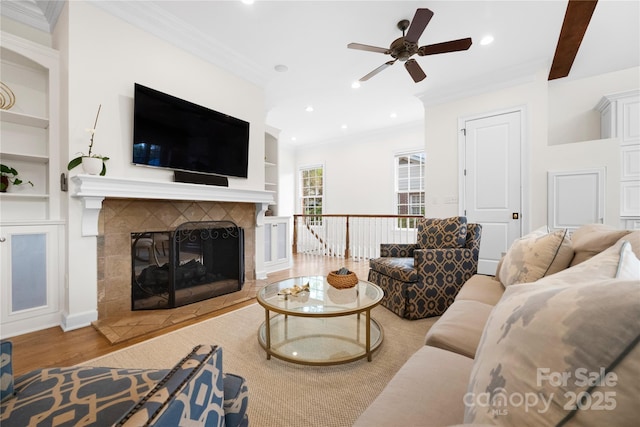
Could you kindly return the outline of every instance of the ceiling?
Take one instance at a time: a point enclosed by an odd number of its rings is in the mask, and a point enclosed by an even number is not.
[[[302,144],[336,140],[422,120],[424,106],[500,87],[529,79],[541,70],[549,71],[567,4],[565,0],[529,1],[280,1],[257,0],[249,6],[239,0],[217,1],[102,1],[92,3],[109,12],[264,88],[266,96],[266,124],[278,132],[281,140]],[[640,1],[599,0],[569,76],[553,82],[587,77],[640,65]],[[356,42],[385,48],[403,33],[395,25],[402,19],[412,19],[416,8],[430,8],[435,13],[419,41],[419,46],[467,37],[474,39],[469,51],[415,57],[428,76],[421,83],[414,83],[400,61],[353,90],[351,84],[391,58],[384,54],[347,49],[347,43]],[[62,1],[2,0],[2,14],[48,31],[55,25]],[[482,37],[491,34],[495,42],[485,46],[479,43]],[[289,71],[276,72],[276,65],[285,65]],[[313,112],[305,111],[311,104]]]

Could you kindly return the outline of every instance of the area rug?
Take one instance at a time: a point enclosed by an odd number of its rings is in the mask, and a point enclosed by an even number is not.
[[[264,309],[256,304],[238,310],[152,339],[81,364],[80,365],[137,368],[169,368],[179,361],[194,345],[201,343],[217,344],[223,348],[223,365],[226,372],[235,373],[246,378],[250,393],[248,413],[251,425],[260,427],[351,426],[357,418],[376,397],[408,358],[424,344],[425,334],[437,318],[414,320],[401,319],[380,305],[372,310],[372,316],[383,326],[384,340],[370,362],[365,359],[341,365],[331,366],[308,366],[292,364],[273,358],[268,361],[257,339],[257,330],[264,320]]]

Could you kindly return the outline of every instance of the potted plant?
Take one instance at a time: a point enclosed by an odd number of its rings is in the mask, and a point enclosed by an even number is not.
[[[0,192],[6,192],[10,183],[13,185],[20,185],[26,183],[18,177],[17,178],[18,172],[15,168],[8,166],[4,164],[0,164]],[[30,180],[25,182],[33,186],[33,184]]]
[[[93,128],[87,130],[91,135],[89,149],[87,155],[83,153],[79,153],[80,155],[70,161],[67,167],[69,171],[81,164],[85,172],[94,175],[98,174],[102,176],[106,175],[106,166],[105,162],[110,159],[108,157],[92,153],[94,141],[95,131],[101,107],[100,104],[98,110]]]

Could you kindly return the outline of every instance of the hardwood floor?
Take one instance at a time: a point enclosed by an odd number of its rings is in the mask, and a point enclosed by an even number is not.
[[[112,345],[101,333],[91,326],[67,332],[63,332],[59,327],[50,328],[43,330],[10,338],[13,343],[13,367],[15,375],[20,375],[38,368],[71,366],[109,353],[166,333],[252,304],[256,300],[250,300],[185,322],[120,343]],[[360,279],[367,279],[369,261],[357,261],[309,255],[293,255],[293,268],[269,274],[266,284],[286,278],[303,275],[325,275],[330,271],[336,270],[344,266],[355,272]]]

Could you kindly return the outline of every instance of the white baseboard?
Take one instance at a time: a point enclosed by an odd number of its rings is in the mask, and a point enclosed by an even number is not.
[[[90,326],[92,322],[97,320],[98,316],[97,310],[92,310],[81,313],[77,313],[69,315],[68,313],[63,313],[62,318],[61,327],[65,332],[84,327]]]

